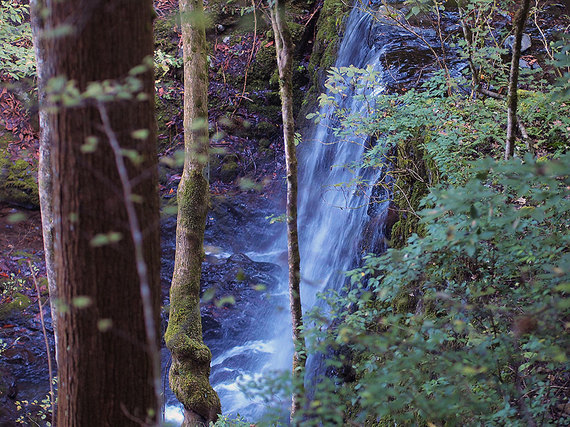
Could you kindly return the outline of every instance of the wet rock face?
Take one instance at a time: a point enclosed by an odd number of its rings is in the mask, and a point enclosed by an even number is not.
[[[383,62],[385,69],[389,71],[388,75],[387,88],[389,92],[402,88],[408,89],[418,86],[429,78],[430,74],[439,69],[438,60],[434,54],[434,51],[440,58],[444,57],[440,41],[435,30],[424,26],[412,26],[406,22],[406,26],[421,37],[415,35],[398,25],[397,20],[404,24],[402,12],[398,11],[390,12],[380,8],[378,12],[382,18],[371,24],[367,39],[367,49],[377,49],[383,51]],[[442,17],[442,28],[445,35],[459,34],[460,28],[457,24],[457,16],[453,13],[445,13]],[[458,58],[453,55],[449,55],[451,48],[447,45],[443,45],[446,52],[445,56],[448,66],[452,69],[460,67]],[[422,70],[422,74],[418,74],[418,70]],[[389,13],[388,17],[382,14]]]
[[[275,298],[285,299],[280,305],[286,305],[286,297],[274,295],[279,278],[283,273],[280,266],[270,263],[253,261],[245,252],[259,250],[273,242],[275,234],[283,224],[270,224],[266,217],[271,214],[278,214],[276,205],[258,194],[229,197],[219,196],[211,198],[211,208],[208,216],[205,237],[205,257],[202,267],[202,326],[204,339],[215,357],[224,350],[243,343],[251,333],[259,319],[267,318],[270,313],[275,310]],[[162,269],[161,273],[164,303],[168,305],[168,290],[173,270],[175,250],[176,216],[162,220]],[[262,332],[254,334],[259,340],[264,338]],[[271,331],[267,330],[267,335],[271,336]]]
[[[226,259],[211,259],[203,264],[203,298],[208,301],[201,307],[204,339],[208,342],[214,354],[232,346],[227,343],[235,342],[237,344],[244,341],[241,338],[255,325],[256,319],[260,319],[274,309],[274,302],[272,292],[276,287],[281,268],[274,264],[263,262],[255,262],[242,253],[237,253]],[[265,338],[258,335],[259,340]]]
[[[22,425],[14,421],[21,416],[29,416],[33,418],[42,411],[40,407],[31,403],[18,410],[16,404],[16,400],[31,402],[35,400],[39,402],[46,398],[47,390],[49,386],[49,377],[47,373],[47,358],[44,339],[39,320],[27,312],[12,312],[9,317],[5,318],[0,333],[0,339],[5,346],[0,351],[0,426]],[[54,352],[54,346],[49,307],[44,312],[49,342],[53,358]],[[34,313],[33,307],[28,310]],[[55,365],[55,360],[51,362]]]
[[[13,425],[8,423],[12,420],[16,420],[17,416],[16,408],[14,401],[17,395],[17,384],[16,379],[12,372],[7,367],[0,367],[0,425]]]
[[[234,253],[244,252],[261,249],[272,241],[272,236],[282,224],[271,224],[267,217],[273,214],[278,214],[275,204],[264,197],[259,195],[251,195],[251,197],[231,197],[221,196],[212,198],[210,211],[208,216],[205,234],[206,245],[223,248]]]

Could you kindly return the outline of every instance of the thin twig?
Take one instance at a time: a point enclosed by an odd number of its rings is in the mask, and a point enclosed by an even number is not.
[[[242,92],[238,99],[237,103],[233,111],[229,117],[233,117],[239,107],[241,103],[242,98],[248,99],[249,101],[254,102],[245,96],[248,74],[251,62],[255,53],[257,40],[257,20],[256,7],[255,0],[252,0],[253,13],[254,19],[254,25],[252,47],[248,59],[244,75],[244,82]]]
[[[535,0],[535,10],[533,11],[533,15],[535,26],[538,30],[541,36],[541,41],[549,58],[553,61],[555,60],[552,50],[549,45],[545,34],[539,24],[538,19],[538,14],[540,10],[539,5],[539,0]],[[563,77],[561,70],[557,67],[553,67],[558,77]]]
[[[406,200],[407,203],[410,209],[410,212],[419,219],[421,219],[421,217],[417,214],[413,208],[413,207],[405,192],[402,189],[395,181],[393,184],[402,194]]]
[[[32,277],[35,287],[37,295],[40,318],[44,340],[46,348],[48,368],[48,372],[50,380],[50,405],[53,417],[55,406],[55,397],[53,385],[53,371],[51,353],[49,345],[43,312],[43,307],[41,301],[41,295],[36,275],[30,260],[28,260],[28,264]]]
[[[107,110],[104,104],[99,100],[97,104],[104,130],[114,154],[116,166],[120,177],[123,192],[123,196],[135,252],[136,267],[140,283],[140,292],[143,305],[143,310],[148,349],[152,362],[153,384],[157,407],[158,409],[162,408],[160,355],[157,343],[156,327],[154,319],[153,306],[146,262],[145,263],[143,248],[143,236],[132,197],[134,193],[117,136],[112,128]],[[160,412],[157,411],[157,421],[156,425],[161,425],[162,421],[160,417]]]

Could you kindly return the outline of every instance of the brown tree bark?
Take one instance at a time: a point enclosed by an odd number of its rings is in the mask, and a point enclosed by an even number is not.
[[[209,184],[203,173],[208,161],[209,148],[207,96],[208,82],[208,71],[203,0],[179,0],[182,26],[184,72],[184,112],[185,158],[183,173],[178,188],[178,210],[175,263],[170,292],[170,316],[165,338],[166,344],[172,355],[172,364],[169,375],[170,387],[184,407],[184,426],[206,425],[211,421],[215,421],[221,411],[220,399],[209,383],[211,352],[203,342],[200,309],[200,290],[201,264],[203,260],[203,242],[209,198]]]
[[[45,87],[47,83],[46,73],[47,74],[45,45],[42,41],[42,30],[44,26],[41,18],[44,7],[43,0],[30,0],[31,14],[31,23],[34,45],[39,92],[39,120],[40,126],[39,149],[38,181],[42,226],[42,230],[46,270],[50,300],[52,323],[56,342],[57,338],[56,330],[57,324],[56,302],[58,298],[55,274],[54,231],[54,223],[52,202],[53,198],[53,178],[51,168],[51,131],[48,122]]]
[[[297,166],[295,139],[295,127],[293,111],[293,97],[292,74],[293,47],[289,30],[285,18],[285,7],[283,1],[276,0],[270,10],[272,27],[274,33],[280,84],[284,141],[286,161],[287,189],[286,215],[287,219],[288,262],[288,273],[293,342],[295,347],[292,367],[294,390],[292,398],[291,417],[292,421],[301,404],[301,398],[304,392],[303,380],[306,360],[305,341],[302,333],[303,321],[300,290],[300,259],[297,220],[297,197],[298,189]]]
[[[59,384],[57,426],[132,425],[155,422],[159,409],[153,381],[153,370],[145,326],[139,276],[124,195],[114,153],[99,110],[93,101],[86,100],[72,107],[62,102],[42,111],[46,118],[42,123],[51,154],[51,169],[53,196],[54,258],[59,304],[57,316]],[[41,14],[44,19],[40,42],[43,53],[42,90],[49,86],[48,79],[60,77],[73,81],[82,93],[89,82],[121,79],[153,53],[152,22],[152,0],[44,0],[49,14]],[[110,124],[122,149],[137,150],[140,162],[126,161],[128,174],[133,185],[132,200],[136,200],[136,213],[143,232],[143,257],[148,271],[154,320],[154,335],[158,336],[160,294],[160,253],[157,178],[156,135],[154,115],[154,78],[151,68],[139,75],[145,100],[109,100],[105,105]],[[96,137],[99,142],[94,152],[83,149],[88,137]],[[137,129],[148,129],[149,133],[146,139],[135,139],[130,135]],[[115,237],[104,244],[97,244],[95,237],[110,234]]]
[[[514,150],[515,136],[517,125],[517,118],[516,118],[518,103],[518,87],[519,69],[520,67],[519,62],[521,54],[521,44],[524,27],[527,19],[530,5],[530,0],[522,0],[521,8],[517,12],[513,20],[514,33],[515,39],[512,48],[512,60],[511,64],[507,98],[507,106],[508,110],[507,123],[507,135],[504,156],[506,160],[514,155]]]

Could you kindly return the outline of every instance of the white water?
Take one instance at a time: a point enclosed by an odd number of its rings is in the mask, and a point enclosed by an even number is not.
[[[359,257],[358,249],[363,229],[370,218],[367,213],[372,187],[382,170],[351,170],[345,166],[361,159],[365,149],[366,139],[354,136],[341,140],[333,134],[336,124],[330,107],[326,106],[319,111],[325,118],[315,128],[312,135],[304,140],[300,158],[299,222],[301,243],[302,300],[305,310],[316,304],[316,294],[326,289],[340,289],[344,283],[344,272],[350,269]],[[344,37],[339,50],[335,68],[353,65],[360,69],[371,65],[373,72],[382,73],[381,57],[383,50],[374,45],[370,47],[366,41],[370,27],[370,15],[364,11],[354,8],[349,16]],[[367,115],[367,107],[363,101],[356,100],[352,93],[347,96],[336,95],[337,108],[347,109],[352,115]],[[369,183],[355,191],[355,187],[336,186],[341,183],[347,183],[359,176]]]

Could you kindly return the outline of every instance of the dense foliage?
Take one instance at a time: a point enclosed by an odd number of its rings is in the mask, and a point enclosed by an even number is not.
[[[570,238],[567,219],[570,206],[568,195],[570,155],[566,154],[556,161],[540,162],[529,157],[500,164],[488,158],[472,165],[472,177],[462,186],[434,190],[425,202],[431,206],[420,213],[426,226],[424,239],[414,234],[403,249],[391,249],[382,256],[367,256],[364,267],[350,272],[351,285],[343,296],[333,296],[331,301],[341,321],[335,328],[335,339],[325,338],[326,344],[334,347],[347,346],[358,356],[353,363],[357,380],[346,390],[358,419],[389,419],[406,423],[417,417],[425,421],[470,424],[528,424],[531,420],[540,425],[569,420],[565,410],[568,375],[568,295],[570,279],[570,255],[567,250]]]
[[[307,420],[352,421],[374,424],[481,425],[564,425],[570,421],[568,406],[568,347],[570,266],[568,213],[570,209],[570,169],[567,77],[558,86],[547,83],[556,79],[529,74],[520,93],[519,113],[529,135],[517,145],[518,158],[499,162],[505,138],[506,103],[500,99],[478,96],[469,74],[452,79],[442,70],[420,88],[398,95],[381,95],[376,73],[349,67],[330,70],[326,94],[320,96],[321,105],[335,104],[335,95],[354,90],[367,107],[368,116],[336,109],[338,138],[370,134],[370,146],[363,162],[368,168],[390,164],[395,204],[415,219],[403,229],[394,229],[408,239],[383,254],[365,256],[362,267],[349,272],[346,289],[324,295],[332,313],[333,323],[327,321],[331,313],[312,312],[317,326],[311,333],[316,350],[321,353],[333,376],[321,380],[306,409]],[[561,76],[568,65],[567,46],[561,45],[552,74]],[[411,197],[420,185],[427,197]],[[500,86],[499,72],[493,82]],[[314,113],[317,123],[324,117]]]
[[[31,37],[31,28],[29,22],[27,22],[29,14],[29,6],[15,1],[6,1],[0,4],[0,44],[2,47],[0,54],[1,71],[10,77],[16,80],[25,77],[29,77],[35,75],[35,60],[33,51]]]

